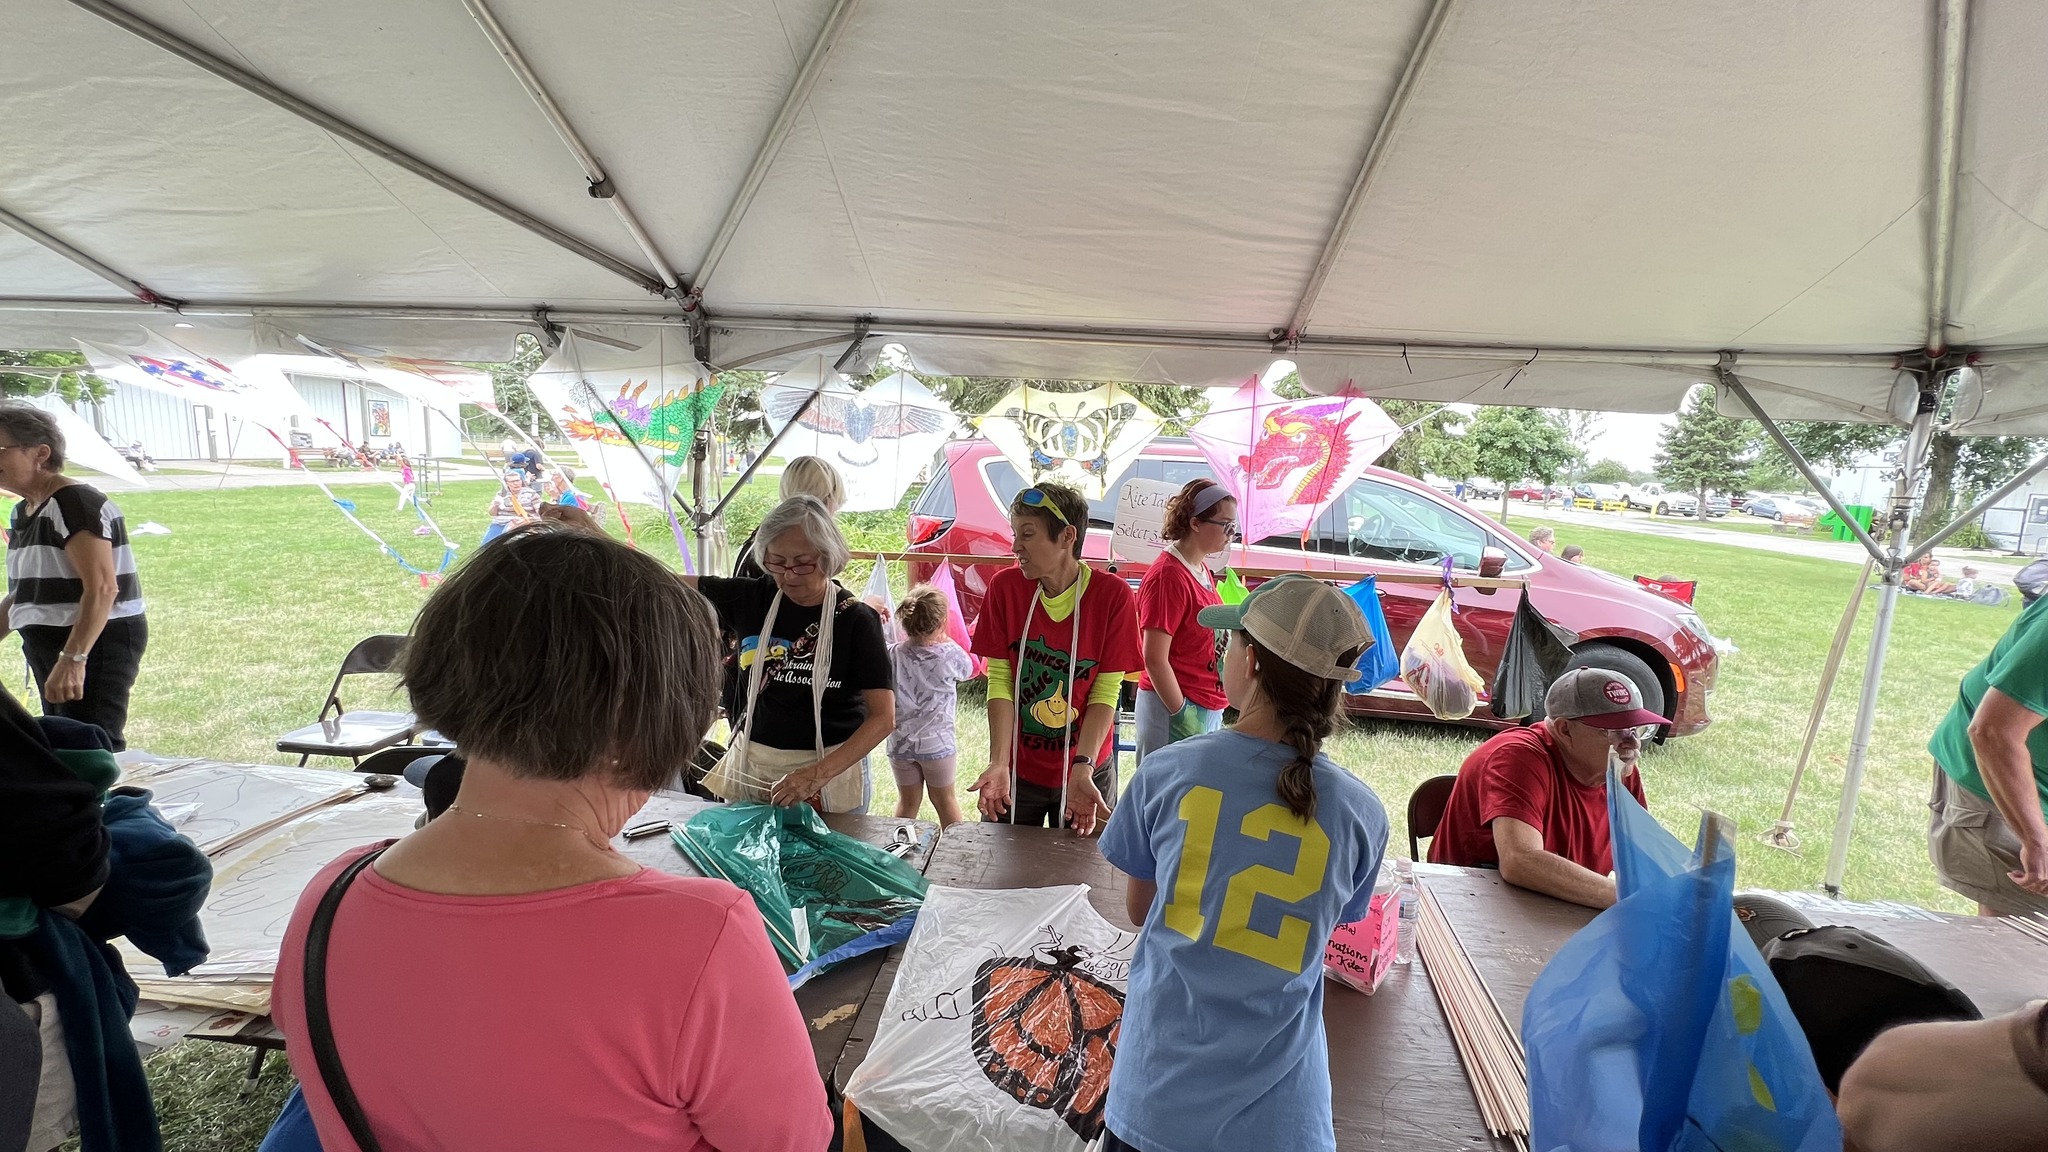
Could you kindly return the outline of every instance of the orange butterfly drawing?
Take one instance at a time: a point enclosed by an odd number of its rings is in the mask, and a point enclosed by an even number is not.
[[[1063,946],[1058,934],[1046,928],[1051,943],[1038,945],[1028,957],[997,956],[980,964],[973,985],[971,1039],[974,1054],[992,1085],[1027,1106],[1052,1111],[1084,1141],[1094,1141],[1104,1130],[1103,1111],[1124,1001],[1123,993],[1078,967],[1095,954],[1079,946]]]

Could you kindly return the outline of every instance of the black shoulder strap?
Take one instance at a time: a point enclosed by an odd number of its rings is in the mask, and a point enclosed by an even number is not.
[[[383,846],[363,854],[338,875],[323,896],[310,923],[305,943],[303,980],[307,1028],[321,1082],[360,1152],[382,1152],[348,1080],[335,1044],[328,1008],[325,970],[328,944],[337,911],[346,891],[359,873],[383,853]]]

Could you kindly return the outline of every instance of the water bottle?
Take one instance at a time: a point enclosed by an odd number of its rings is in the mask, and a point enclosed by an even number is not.
[[[1412,862],[1404,859],[1396,863],[1397,883],[1396,893],[1399,904],[1399,924],[1397,940],[1397,964],[1410,964],[1416,959],[1418,949],[1417,936],[1419,925],[1420,894],[1413,872]]]

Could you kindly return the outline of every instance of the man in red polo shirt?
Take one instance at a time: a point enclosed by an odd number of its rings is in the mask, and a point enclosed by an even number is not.
[[[1429,850],[1431,862],[1467,866],[1497,867],[1509,883],[1594,908],[1610,907],[1616,899],[1606,788],[1609,749],[1622,760],[1624,781],[1634,798],[1647,806],[1636,761],[1642,745],[1666,719],[1644,708],[1637,688],[1628,678],[1600,668],[1567,671],[1546,692],[1546,720],[1495,735],[1466,757]]]

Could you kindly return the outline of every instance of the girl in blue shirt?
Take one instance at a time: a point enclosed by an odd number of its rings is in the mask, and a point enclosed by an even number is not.
[[[1231,728],[1172,744],[1147,756],[1100,839],[1104,857],[1127,876],[1127,912],[1142,931],[1132,967],[1106,1108],[1106,1152],[1239,1152],[1244,1149],[1335,1150],[1329,1075],[1322,1019],[1322,955],[1333,927],[1365,916],[1387,840],[1389,824],[1378,796],[1319,750],[1337,726],[1342,685],[1358,675],[1352,666],[1372,639],[1359,609],[1336,588],[1305,577],[1285,576],[1261,586],[1239,604],[1204,608],[1199,623],[1231,632],[1221,679],[1239,718]]]

